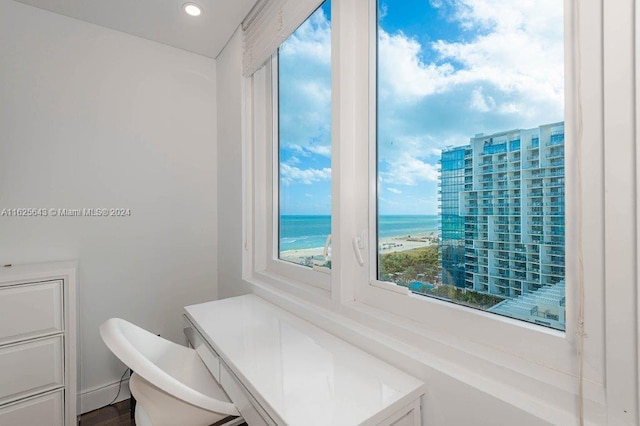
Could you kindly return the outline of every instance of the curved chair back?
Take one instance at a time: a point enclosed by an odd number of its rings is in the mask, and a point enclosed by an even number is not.
[[[194,406],[228,416],[240,416],[234,404],[220,399],[226,397],[217,383],[200,359],[195,350],[176,344],[153,334],[133,324],[118,318],[112,318],[100,325],[100,334],[107,347],[126,365],[147,382],[174,397]],[[217,388],[213,389],[212,382]]]

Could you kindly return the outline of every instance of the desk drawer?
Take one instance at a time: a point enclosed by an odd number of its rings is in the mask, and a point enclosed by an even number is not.
[[[63,417],[63,390],[59,391],[5,406],[0,408],[0,425],[7,426],[47,425],[48,426],[63,426],[64,422]]]
[[[12,342],[63,331],[63,289],[62,282],[57,280],[40,283],[16,285],[4,287],[0,287],[0,344]]]
[[[9,402],[32,395],[36,393],[57,388],[63,386],[63,364],[64,360],[63,353],[63,339],[61,335],[53,337],[0,347],[0,396],[0,404]]]
[[[247,423],[252,426],[276,426],[275,424],[250,394],[243,388],[241,384],[237,382],[233,374],[229,371],[227,366],[223,363],[220,364],[220,383]]]
[[[196,350],[196,351],[207,368],[219,383],[220,380],[220,362],[217,354],[205,341],[198,331],[191,326],[187,326],[183,331],[191,347]]]

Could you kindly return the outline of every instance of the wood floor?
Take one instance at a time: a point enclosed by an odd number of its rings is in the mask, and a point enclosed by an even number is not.
[[[130,404],[130,400],[128,399],[118,403],[95,410],[80,416],[79,426],[135,426],[135,422],[131,415]],[[228,419],[219,422],[211,426],[217,426],[228,420]],[[237,426],[248,426],[245,422]]]
[[[79,426],[135,426],[135,421],[131,418],[130,403],[128,399],[118,403],[81,415]]]

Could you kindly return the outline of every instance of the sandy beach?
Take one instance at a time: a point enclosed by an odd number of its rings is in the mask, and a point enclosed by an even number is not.
[[[437,244],[439,236],[439,232],[430,232],[421,234],[398,236],[381,238],[379,241],[379,252],[382,254],[405,251]],[[323,255],[323,247],[316,248],[282,251],[279,257],[283,260],[289,261],[294,263],[310,265],[316,264],[319,265],[326,261]]]

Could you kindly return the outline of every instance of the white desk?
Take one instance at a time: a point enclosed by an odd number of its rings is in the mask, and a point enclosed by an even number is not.
[[[251,426],[264,424],[281,425],[329,426],[338,425],[373,425],[420,426],[420,396],[425,393],[424,384],[415,378],[255,295],[247,295],[185,307],[187,321],[194,329],[195,333],[185,330],[193,345]]]

